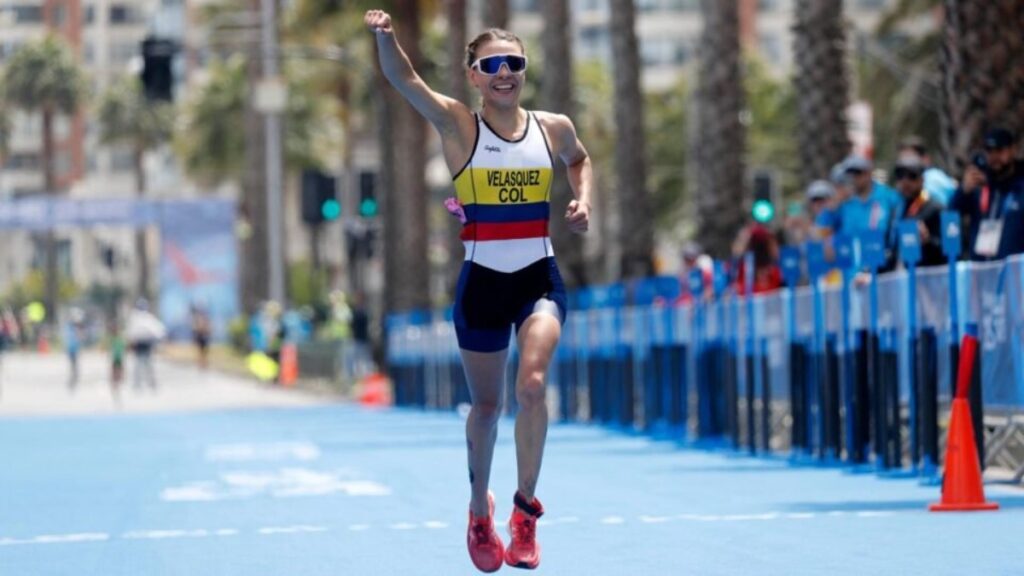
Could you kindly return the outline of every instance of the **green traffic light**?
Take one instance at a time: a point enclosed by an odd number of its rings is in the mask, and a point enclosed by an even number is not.
[[[377,200],[368,198],[362,200],[359,207],[360,215],[364,217],[372,217],[377,215],[378,207]]]
[[[764,200],[758,200],[754,202],[751,210],[754,220],[760,223],[765,223],[770,221],[774,218],[775,210],[773,205],[770,201]]]
[[[321,207],[321,213],[324,219],[328,221],[336,220],[341,215],[341,208],[340,204],[337,200],[331,199],[324,202]]]

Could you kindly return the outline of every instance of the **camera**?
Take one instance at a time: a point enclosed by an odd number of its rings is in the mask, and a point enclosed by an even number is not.
[[[987,171],[988,167],[987,161],[987,157],[985,153],[980,151],[974,153],[971,161],[973,165],[983,171]]]

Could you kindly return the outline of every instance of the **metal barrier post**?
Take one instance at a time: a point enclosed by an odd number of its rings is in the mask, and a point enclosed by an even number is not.
[[[881,231],[867,230],[859,238],[862,251],[862,264],[870,270],[871,277],[869,285],[868,380],[869,393],[873,398],[875,426],[874,451],[877,468],[884,469],[888,467],[885,448],[888,435],[886,423],[886,399],[883,375],[883,365],[881,336],[879,332],[878,316],[879,312],[878,271],[885,261],[885,237]]]
[[[850,314],[851,300],[850,287],[851,279],[850,274],[854,261],[854,238],[841,233],[835,236],[833,240],[836,267],[840,270],[841,276],[840,304],[841,312],[841,336],[840,340],[842,351],[839,360],[839,380],[842,390],[845,420],[845,449],[847,462],[856,463],[860,461],[854,456],[857,452],[856,445],[855,424],[858,413],[855,398],[855,372],[856,360],[851,338]],[[837,444],[837,453],[841,450]]]
[[[803,410],[802,375],[804,371],[804,358],[802,346],[798,344],[796,313],[796,287],[801,277],[800,262],[801,256],[798,247],[784,247],[780,253],[780,260],[783,278],[787,287],[786,296],[787,312],[787,334],[789,345],[789,372],[791,428],[791,452],[796,455],[798,450],[805,447],[804,425],[805,421],[805,415]]]

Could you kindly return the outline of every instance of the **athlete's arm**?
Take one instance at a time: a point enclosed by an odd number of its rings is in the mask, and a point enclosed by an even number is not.
[[[553,143],[553,152],[567,165],[567,176],[575,199],[569,202],[565,216],[570,230],[579,234],[588,230],[593,186],[593,167],[588,153],[578,138],[572,121],[564,115],[549,114],[545,115]]]
[[[381,67],[384,75],[396,90],[423,116],[441,133],[454,133],[457,129],[458,114],[469,115],[469,109],[456,100],[434,91],[428,86],[416,72],[395,37],[390,15],[380,10],[368,10],[364,17],[364,22],[371,31],[375,33]]]

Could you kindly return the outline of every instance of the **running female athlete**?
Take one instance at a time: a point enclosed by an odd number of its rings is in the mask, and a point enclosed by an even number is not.
[[[471,494],[467,543],[472,562],[483,572],[499,570],[503,561],[511,566],[533,569],[540,563],[540,549],[535,539],[536,522],[545,510],[535,495],[549,419],[545,402],[545,376],[566,316],[565,290],[554,259],[548,228],[553,161],[556,156],[565,163],[574,198],[569,202],[564,216],[569,229],[580,234],[588,230],[593,174],[591,163],[570,119],[562,115],[522,109],[519,102],[528,62],[522,41],[510,32],[492,28],[471,41],[466,50],[467,78],[483,97],[480,112],[429,88],[417,74],[395,38],[391,17],[380,9],[367,11],[363,21],[375,33],[381,67],[388,80],[440,133],[444,157],[454,179],[458,205],[450,208],[464,220],[462,236],[466,251],[455,300],[454,323],[473,402],[466,426]],[[498,421],[501,412],[508,347],[513,326],[520,358],[515,387],[519,408],[515,423],[518,487],[509,524],[511,539],[507,551],[493,527],[494,504],[488,486]]]

